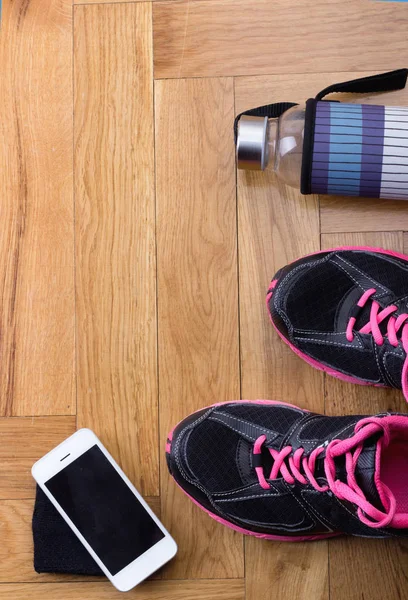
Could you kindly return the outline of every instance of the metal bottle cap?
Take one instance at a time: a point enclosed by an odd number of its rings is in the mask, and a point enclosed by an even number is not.
[[[237,164],[239,169],[252,170],[264,170],[267,165],[268,159],[267,137],[268,135],[268,117],[258,117],[243,115],[238,122],[237,145]]]

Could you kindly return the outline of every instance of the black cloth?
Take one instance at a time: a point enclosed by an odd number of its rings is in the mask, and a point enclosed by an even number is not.
[[[34,544],[34,568],[37,573],[58,573],[88,575],[102,575],[100,568],[55,508],[37,485],[37,491],[32,523]]]

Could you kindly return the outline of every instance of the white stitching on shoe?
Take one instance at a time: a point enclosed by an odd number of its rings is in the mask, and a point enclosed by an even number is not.
[[[242,436],[244,436],[255,442],[257,437],[253,436],[248,433],[244,433],[241,431],[235,428],[230,424],[216,418],[216,415],[212,415],[211,418],[212,421],[215,421],[220,423]],[[240,419],[236,419],[245,424],[258,427],[262,431],[269,433],[267,434],[274,433],[269,430],[253,424],[249,422],[243,421]],[[275,434],[275,437],[268,441],[272,441],[281,434]],[[218,413],[228,417],[231,415],[225,415],[225,413]]]
[[[216,418],[216,416],[212,416],[212,418],[211,420],[218,422],[229,428],[235,432],[241,435],[242,435],[242,432],[235,428],[231,425],[229,424],[225,424],[225,422],[221,420]],[[244,434],[253,441],[257,440],[256,439],[256,437],[252,436],[249,434]]]
[[[321,332],[317,331],[309,330],[294,328],[294,332],[299,333],[313,333],[313,335],[328,335],[326,334],[330,333],[330,335],[345,335],[346,333],[346,331],[342,332]]]
[[[334,253],[331,254],[323,258],[315,260],[309,263],[304,263],[290,270],[283,279],[282,281],[278,281],[278,287],[276,291],[272,297],[275,298],[275,301],[278,301],[283,291],[283,284],[289,279],[297,272],[300,270],[312,267],[324,262],[327,262]]]
[[[174,450],[174,454],[177,466],[184,479],[202,491],[212,504],[212,500],[208,496],[207,492],[203,486],[197,482],[191,479],[185,472],[181,464],[178,451],[179,451],[180,443],[181,436],[179,436],[176,442]],[[205,419],[215,409],[212,406],[210,409],[195,421],[189,425],[188,425],[187,429],[192,429],[196,425]]]
[[[301,433],[307,425],[314,421],[320,420],[319,419],[323,416],[324,418],[324,415],[317,415],[313,417],[308,421],[303,424],[297,433],[296,438],[300,445],[303,441],[308,443],[313,442],[318,442],[321,440],[314,438],[307,438],[304,440],[300,440],[300,435]],[[339,435],[345,431],[349,428],[354,426],[356,424],[351,422],[352,423],[349,423],[341,429],[336,432],[335,431],[335,435]]]
[[[373,348],[373,350],[377,365],[378,369],[378,373],[379,377],[378,382],[382,378],[382,374],[379,362],[379,359],[377,351],[377,346],[376,344]]]
[[[386,372],[387,372],[389,378],[394,384],[396,388],[398,388],[398,384],[396,383],[394,378],[391,374],[387,366],[386,361],[386,357],[389,355],[397,356],[399,358],[403,358],[403,351],[402,353],[400,348],[398,351],[389,351],[385,352],[382,358],[382,362]]]
[[[276,438],[279,435],[283,435],[275,431],[261,426],[255,423],[253,423],[244,419],[240,417],[238,417],[232,414],[224,413],[223,411],[217,410],[216,409],[216,414],[219,414],[229,418],[231,417],[240,422],[244,424],[256,427],[263,431],[267,432],[268,433],[274,433]],[[301,411],[297,409],[292,409],[289,407],[284,406],[286,405],[279,405],[281,406],[286,409],[291,410],[294,412],[301,413]],[[227,424],[223,422],[223,424],[227,426]],[[278,405],[274,405],[274,406],[278,406]],[[214,414],[213,417],[211,418],[214,418]]]
[[[295,340],[300,341],[306,341],[313,342],[319,344],[323,344],[330,345],[336,347],[344,347],[351,348],[350,344],[344,344],[340,342],[322,340],[310,338],[304,338],[294,337]],[[359,347],[363,347],[360,340],[359,341]]]
[[[334,253],[331,253],[325,257],[311,262],[299,265],[290,271],[285,276],[282,281],[278,282],[278,286],[276,291],[272,297],[273,303],[276,310],[288,328],[288,333],[292,328],[289,319],[283,311],[283,304],[285,296],[286,296],[285,291],[287,291],[283,289],[285,282],[292,277],[300,270],[312,267],[322,263],[327,262]],[[283,294],[284,298],[282,299],[279,297]]]
[[[256,482],[256,483],[251,484],[246,487],[238,488],[232,491],[226,492],[217,492],[213,494],[215,501],[218,497],[229,496],[235,494],[239,491],[243,492],[252,488],[255,487],[259,488],[260,483]]]
[[[225,503],[239,501],[243,501],[251,499],[254,499],[266,497],[272,497],[276,496],[280,494],[280,492],[277,493],[265,493],[257,495],[244,496],[235,498],[222,499],[218,500],[216,499],[214,500],[218,503]]]
[[[372,282],[376,287],[380,287],[384,292],[384,294],[389,294],[391,290],[389,290],[383,286],[378,282],[351,263],[342,257],[337,254],[335,254],[336,257],[347,265],[351,268],[356,270],[364,277]],[[335,263],[336,264],[345,271],[347,275],[353,279],[358,286],[365,290],[365,288],[358,283],[351,274],[346,271],[344,267]]]
[[[283,444],[286,444],[296,429],[300,424],[303,420],[304,424],[308,422],[313,419],[313,417],[311,418],[310,414],[305,414],[302,418],[295,422],[294,424],[284,438]]]
[[[337,531],[338,529],[337,528],[330,520],[323,516],[319,510],[309,502],[305,496],[306,492],[312,492],[319,493],[315,490],[301,490],[300,492],[303,500],[310,508],[313,511],[317,514],[323,524],[332,529],[332,531]]]
[[[191,436],[193,429],[191,429],[187,431],[185,438],[184,448],[183,455],[184,460],[190,472],[194,474],[194,472],[189,464],[186,449],[189,438]]]
[[[316,526],[316,519],[302,503],[293,492],[286,482],[284,484],[286,488],[289,492],[290,494],[297,502],[310,518],[312,522],[312,525],[304,529],[310,529]]]
[[[363,290],[361,291],[365,291],[365,288],[350,274],[347,269],[340,264],[336,263],[332,263],[334,264],[344,272],[345,272],[348,277],[352,279],[357,286]],[[338,258],[340,258],[339,256]]]

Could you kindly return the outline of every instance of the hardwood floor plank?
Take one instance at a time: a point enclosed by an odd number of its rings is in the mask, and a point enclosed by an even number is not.
[[[406,201],[365,198],[352,198],[336,196],[320,196],[321,214],[321,233],[351,232],[372,231],[379,232],[380,237],[382,231],[397,231],[408,228],[408,206]]]
[[[160,436],[163,446],[168,432],[178,421],[193,411],[213,403],[239,397],[239,360],[236,233],[235,168],[231,124],[233,120],[233,88],[232,79],[157,81],[155,86],[156,118],[156,168],[158,269],[160,421]],[[243,575],[243,536],[215,523],[182,494],[168,474],[165,458],[162,452],[161,483],[162,515],[179,545],[179,554],[166,570],[165,577],[176,578],[239,577]]]
[[[98,4],[112,4],[116,3],[133,2],[146,2],[146,0],[74,0],[73,4],[76,5]],[[174,1],[179,1],[177,0],[165,0],[169,2]],[[149,0],[152,2],[158,1],[160,0]],[[218,0],[214,0],[212,1],[216,1]]]
[[[408,540],[381,540],[357,538],[339,538],[330,542],[329,547],[330,569],[330,582],[331,600],[360,600],[365,597],[374,600],[399,600],[407,597],[408,591],[408,567],[406,558],[408,551]]]
[[[192,600],[214,600],[244,600],[244,586],[242,580],[219,580],[215,579],[207,581],[150,581],[142,584],[130,592],[131,597],[142,600]],[[123,593],[118,591],[108,582],[98,583],[92,582],[88,583],[54,583],[37,585],[33,584],[0,584],[0,600],[24,600],[28,597],[32,600],[83,600],[118,600],[123,598]]]
[[[326,541],[293,543],[277,542],[247,537],[245,546],[246,566],[246,599],[268,600],[275,598],[286,600],[294,599],[299,600],[328,600],[328,549]]]
[[[397,56],[405,55],[408,14],[403,4],[390,4],[386,2],[361,2],[357,0],[349,0],[346,5],[338,0],[311,2],[300,0],[289,7],[284,0],[258,0],[254,2],[238,0],[220,0],[216,3],[205,0],[185,2],[154,2],[154,44],[155,78],[166,78],[243,75],[256,75],[272,73],[314,73],[317,67],[320,72],[361,70],[375,68],[379,71],[395,69]],[[295,76],[293,85],[295,90],[297,85]]]
[[[408,540],[368,540],[361,538],[344,537],[329,541],[329,567],[331,600],[359,600],[364,597],[374,600],[382,600],[386,598],[405,598],[408,594],[408,570],[406,562]],[[372,414],[387,411],[407,412],[407,407],[400,390],[389,390],[348,384],[327,376],[325,382],[326,412],[331,415],[354,414]],[[403,252],[403,236],[401,232],[377,232],[375,233],[322,234],[322,249],[348,245],[373,246]]]
[[[320,248],[318,203],[315,196],[306,197],[276,181],[273,175],[265,173],[238,171],[239,277],[242,397],[251,399],[258,398],[276,399],[293,403],[323,413],[323,376],[304,363],[281,341],[271,325],[265,304],[266,289],[276,270],[293,260]],[[283,600],[291,598],[327,600],[328,596],[327,561],[327,545],[324,541],[312,545],[305,543],[293,544],[275,543],[247,537],[245,541],[246,579],[247,598],[269,599],[272,595]],[[280,98],[287,98],[289,79],[278,76],[264,81],[259,88],[256,78],[235,81],[236,112]],[[311,83],[304,77],[296,93],[300,100],[308,95]]]
[[[31,468],[35,461],[52,449],[75,431],[75,417],[71,416],[59,417],[9,418],[0,418],[0,500],[4,499],[35,498],[35,483],[31,475]]]
[[[238,177],[239,217],[240,308],[241,358],[242,396],[251,399],[262,397],[294,402],[314,410],[323,409],[323,397],[322,374],[313,370],[293,353],[279,338],[271,324],[265,304],[266,291],[271,280],[278,269],[293,260],[319,249],[319,234],[317,200],[315,196],[302,197],[300,193],[274,181],[273,175],[252,172],[245,173],[239,172]]]
[[[18,0],[4,4],[0,40],[0,66],[2,74],[0,113],[0,186],[3,192],[0,207],[1,232],[0,239],[0,351],[1,359],[0,382],[0,415],[7,416],[61,414],[75,414],[74,377],[74,243],[72,180],[72,13],[70,0]]]
[[[82,6],[75,7],[75,148],[77,325],[78,347],[78,427],[89,426],[98,434],[139,490],[146,495],[159,495],[158,453],[157,354],[154,173],[153,103],[151,29],[151,7],[149,3]]]

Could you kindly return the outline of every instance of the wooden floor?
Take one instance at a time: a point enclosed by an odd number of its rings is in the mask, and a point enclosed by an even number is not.
[[[213,522],[180,493],[167,474],[163,452],[167,430],[188,413],[211,403],[242,397],[280,399],[329,414],[406,410],[401,392],[352,386],[324,376],[299,360],[280,342],[269,323],[263,301],[269,280],[279,267],[306,253],[343,244],[372,245],[408,252],[408,203],[362,199],[304,197],[263,174],[236,173],[232,132],[233,115],[247,108],[273,101],[301,101],[335,81],[408,65],[408,4],[365,0],[273,0],[174,0],[146,2],[81,2],[73,7],[72,0],[4,0],[0,42],[0,468],[0,600],[107,600],[123,597],[104,580],[35,574],[32,565],[31,519],[35,487],[30,475],[30,464],[80,426],[94,429],[140,490],[147,496],[180,545],[178,556],[156,578],[128,595],[145,600],[400,600],[408,598],[408,542],[345,539],[299,544],[275,543],[244,537]],[[408,90],[366,100],[408,106]]]

